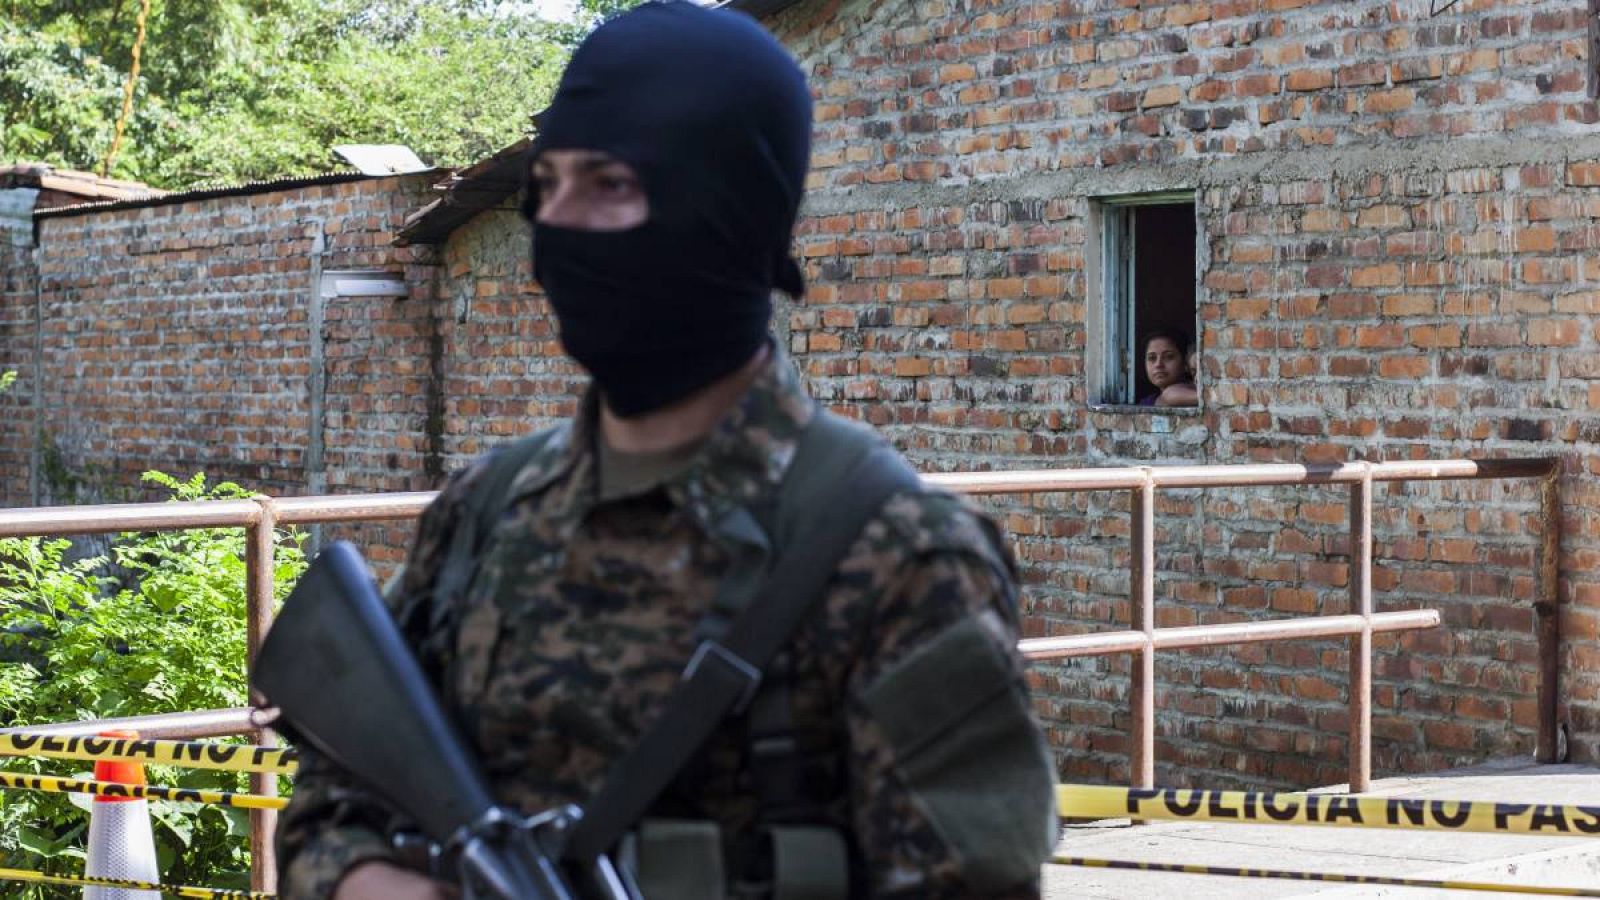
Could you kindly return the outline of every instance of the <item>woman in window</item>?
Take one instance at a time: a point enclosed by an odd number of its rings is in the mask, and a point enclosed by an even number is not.
[[[1139,405],[1166,407],[1194,407],[1198,405],[1198,393],[1189,361],[1189,348],[1187,340],[1180,333],[1166,329],[1155,329],[1146,334],[1141,344],[1146,376],[1155,390],[1139,400]]]

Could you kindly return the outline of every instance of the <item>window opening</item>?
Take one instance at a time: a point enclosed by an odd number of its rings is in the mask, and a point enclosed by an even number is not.
[[[1193,355],[1196,332],[1196,228],[1193,196],[1187,192],[1100,200],[1101,241],[1101,359],[1098,403],[1118,405],[1137,404],[1160,393],[1149,379],[1144,362],[1143,337],[1156,330],[1176,333]]]

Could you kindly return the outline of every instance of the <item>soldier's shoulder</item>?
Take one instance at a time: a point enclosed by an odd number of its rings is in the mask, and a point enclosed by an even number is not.
[[[504,482],[498,486],[502,490],[510,490],[537,482],[546,482],[558,472],[567,459],[571,441],[570,422],[562,422],[498,445],[474,457],[463,467],[452,472],[435,501],[443,510],[456,511],[479,495],[481,489],[492,482]]]
[[[943,490],[925,488],[895,495],[886,502],[877,519],[882,541],[907,556],[921,556],[940,553],[972,554],[1003,568],[1010,568],[1009,553],[997,526],[992,519],[965,498]]]

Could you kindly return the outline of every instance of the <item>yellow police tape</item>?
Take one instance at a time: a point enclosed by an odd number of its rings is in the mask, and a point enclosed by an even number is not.
[[[196,741],[179,741],[81,736],[68,737],[25,733],[0,734],[0,756],[24,756],[93,761],[127,761],[205,769],[246,772],[293,773],[297,764],[295,751],[290,748],[266,747]]]
[[[1462,832],[1503,833],[1542,835],[1600,836],[1600,806],[1410,799],[1361,796],[1176,789],[1136,789],[1103,786],[1063,785],[1057,787],[1057,807],[1061,816],[1094,819],[1116,818],[1291,825],[1309,825]]]
[[[1499,883],[1314,872],[1257,868],[1242,868],[1192,864],[1158,863],[1060,856],[1051,858],[1051,862],[1060,865],[1108,869],[1254,878],[1271,878],[1336,883],[1391,886],[1448,890],[1535,894],[1553,896],[1600,897],[1600,889],[1505,884]]]
[[[288,802],[285,798],[207,790],[137,785],[0,771],[0,788],[63,793],[79,793],[107,797],[140,798],[177,802],[190,802],[250,809],[283,809]]]
[[[200,900],[275,900],[276,895],[272,893],[184,886],[167,886],[146,882],[84,875],[54,875],[35,871],[4,868],[0,868],[0,880],[71,886],[99,886],[154,891],[183,898],[196,898]]]

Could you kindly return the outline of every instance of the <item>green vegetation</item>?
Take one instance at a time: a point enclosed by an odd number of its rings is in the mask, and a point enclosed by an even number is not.
[[[0,6],[0,161],[26,160],[100,171],[111,149],[137,47],[139,52],[131,111],[109,174],[168,188],[329,171],[342,166],[329,149],[339,143],[404,143],[435,165],[468,164],[516,140],[529,128],[529,116],[545,104],[580,26],[547,24],[518,4],[483,0],[218,0],[199,4],[166,0],[9,0]],[[145,29],[138,28],[143,4],[149,3]]]
[[[74,561],[67,539],[0,539],[0,722],[15,725],[239,706],[247,702],[245,674],[246,622],[244,534],[240,528],[198,531],[124,534],[113,540],[108,555]],[[152,803],[158,853],[165,879],[173,883],[240,888],[248,886],[246,812],[196,804]],[[0,807],[0,866],[81,872],[87,816],[60,794],[12,792]],[[245,498],[249,493],[229,482],[208,487],[202,474],[183,482],[152,471],[144,479],[169,490],[173,500]],[[248,789],[243,776],[220,772],[152,768],[151,783],[237,791]],[[275,576],[280,600],[305,568],[300,534],[279,534]],[[6,770],[74,774],[88,770],[87,764],[14,759],[5,761]],[[5,886],[6,897],[40,898],[66,895],[55,889]]]

